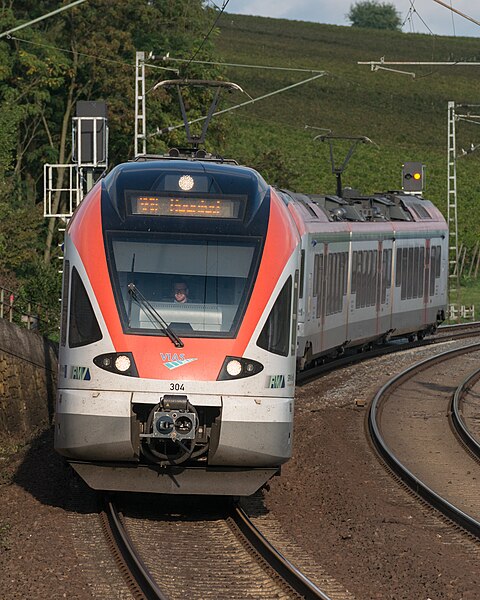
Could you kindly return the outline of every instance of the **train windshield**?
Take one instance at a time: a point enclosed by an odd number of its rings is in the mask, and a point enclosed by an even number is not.
[[[260,243],[256,240],[200,240],[174,239],[148,235],[114,233],[109,235],[110,266],[117,303],[125,332],[150,335],[164,335],[165,331],[159,326],[158,321],[145,306],[149,305],[158,314],[172,332],[181,337],[233,337],[243,315],[256,269]],[[133,285],[147,302],[137,302],[130,292]]]

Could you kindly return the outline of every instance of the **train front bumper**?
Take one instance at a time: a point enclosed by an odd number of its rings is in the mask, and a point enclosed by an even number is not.
[[[59,389],[55,421],[55,450],[70,459],[84,461],[139,461],[139,428],[132,406],[138,401],[155,403],[160,395],[152,394],[74,389]],[[290,458],[292,450],[293,399],[277,397],[218,396],[213,398],[203,398],[202,403],[206,406],[211,399],[212,406],[221,406],[220,426],[208,455],[208,466],[225,467],[276,468]],[[196,405],[196,397],[191,397],[192,404]]]

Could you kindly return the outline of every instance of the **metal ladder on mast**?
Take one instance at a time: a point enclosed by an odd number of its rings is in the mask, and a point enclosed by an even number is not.
[[[459,307],[459,295],[460,291],[458,251],[458,228],[457,205],[456,153],[456,125],[455,102],[449,100],[448,105],[448,131],[447,142],[448,146],[447,201],[447,220],[449,229],[448,252],[448,263],[449,267],[448,280],[448,292],[449,304],[457,308]],[[457,309],[453,314],[460,315]],[[457,315],[456,320],[460,319]]]
[[[135,158],[146,153],[146,127],[145,84],[145,52],[136,51],[136,58],[135,85]],[[141,152],[139,148],[141,144]]]

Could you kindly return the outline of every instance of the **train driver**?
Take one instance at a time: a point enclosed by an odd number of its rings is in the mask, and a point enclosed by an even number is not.
[[[178,303],[188,303],[188,295],[189,291],[187,286],[184,281],[179,281],[174,283],[174,301]]]

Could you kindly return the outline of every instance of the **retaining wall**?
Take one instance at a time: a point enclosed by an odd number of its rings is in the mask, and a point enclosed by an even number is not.
[[[58,349],[56,345],[40,335],[11,323],[4,319],[0,319],[0,435],[6,435],[16,440],[27,439],[40,428],[45,428],[51,423],[53,414],[57,379],[57,359]]]

